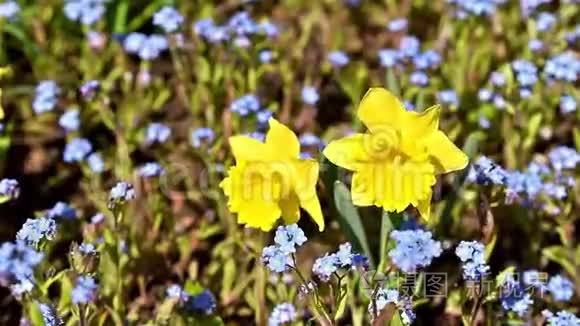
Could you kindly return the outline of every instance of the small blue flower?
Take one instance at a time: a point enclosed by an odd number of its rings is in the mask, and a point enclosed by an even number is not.
[[[38,308],[40,312],[45,326],[61,326],[63,323],[62,319],[59,317],[57,312],[55,308],[51,305],[50,304],[38,303]]]
[[[169,6],[165,6],[153,15],[153,24],[160,27],[167,33],[171,33],[177,31],[181,25],[184,21],[183,16],[174,8]]]
[[[552,277],[551,277],[547,285],[548,290],[556,301],[569,301],[574,294],[574,285],[572,281],[565,277],[561,275],[557,275]]]
[[[186,307],[196,312],[205,314],[209,315],[215,310],[216,306],[216,300],[214,296],[210,291],[206,289],[200,293],[194,296],[189,297],[186,304]]]
[[[297,224],[290,224],[292,225],[280,226],[278,227],[275,236],[274,240],[279,249],[283,252],[287,254],[294,253],[296,252],[296,247],[298,247],[305,243],[307,239],[303,231],[299,228]]]
[[[293,266],[293,262],[291,258],[287,253],[283,251],[277,246],[269,246],[264,248],[262,254],[261,258],[261,262],[269,268],[272,272],[281,273],[286,271]]]
[[[501,87],[505,86],[506,82],[506,78],[504,74],[498,71],[495,71],[491,73],[490,78],[491,82],[494,86]]]
[[[66,145],[63,154],[63,160],[68,163],[79,162],[83,161],[87,155],[88,155],[92,152],[93,148],[91,144],[87,139],[83,138],[74,138]]]
[[[324,256],[319,258],[314,262],[312,270],[315,275],[323,282],[328,282],[332,274],[338,270],[338,261],[336,255],[332,254],[325,254]]]
[[[400,57],[398,51],[393,49],[380,49],[378,53],[379,59],[381,66],[388,68],[395,66],[398,62]]]
[[[47,80],[39,82],[35,90],[35,97],[32,104],[34,112],[38,114],[48,112],[53,110],[56,105],[58,101],[58,96],[61,91],[60,89],[54,81]]]
[[[53,240],[55,236],[56,232],[56,222],[52,218],[46,217],[41,217],[36,219],[28,219],[17,233],[16,238],[18,240],[24,241],[29,246],[35,247],[43,240]]]
[[[303,86],[301,93],[302,101],[307,104],[310,105],[315,105],[319,100],[319,95],[316,89],[316,88],[309,86],[305,86],[304,88]]]
[[[414,272],[419,268],[428,266],[431,262],[433,258],[438,257],[442,251],[440,242],[433,240],[431,232],[422,230],[408,230],[402,231],[396,230],[391,232],[391,237],[396,243],[396,247],[388,253],[395,265],[405,273]]]
[[[573,112],[575,112],[577,107],[577,103],[575,99],[572,96],[568,95],[563,95],[560,99],[560,110],[563,114],[567,114]]]
[[[544,48],[544,44],[541,40],[535,39],[533,39],[528,42],[528,47],[532,52],[536,52],[540,51]]]
[[[411,58],[419,54],[421,45],[419,39],[414,36],[405,36],[401,38],[399,45],[399,54],[403,57]]]
[[[437,95],[438,100],[442,103],[454,106],[458,106],[459,104],[458,98],[456,92],[451,89],[447,89],[449,90],[444,90],[439,92]]]
[[[493,98],[493,103],[496,108],[500,109],[504,109],[506,106],[507,105],[505,100],[502,95],[498,94],[496,94]]]
[[[15,1],[11,1],[10,0],[0,4],[0,18],[12,19],[20,12],[20,8],[17,2]]]
[[[437,68],[441,62],[441,58],[440,54],[436,51],[433,50],[429,50],[418,54],[413,57],[413,63],[416,69],[420,70],[431,69]]]
[[[80,125],[79,115],[79,111],[77,110],[70,110],[66,112],[59,118],[59,125],[64,129],[67,131],[77,131]]]
[[[139,176],[146,178],[149,178],[158,177],[164,173],[165,173],[165,171],[158,163],[154,162],[149,162],[140,167],[138,172]]]
[[[257,131],[254,132],[250,133],[249,132],[248,136],[257,140],[264,142],[265,138],[265,134],[261,132]]]
[[[0,195],[1,197],[5,197],[11,200],[18,198],[20,194],[20,187],[18,181],[14,179],[10,179],[7,178],[0,180]]]
[[[98,80],[89,80],[81,85],[79,91],[84,100],[89,101],[95,98],[96,94],[100,90],[101,84]]]
[[[75,287],[71,290],[71,299],[74,304],[86,304],[95,300],[96,296],[96,291],[98,287],[93,277],[87,276],[79,276],[76,281]]]
[[[183,290],[181,286],[176,284],[173,284],[166,289],[166,294],[168,298],[177,299],[181,301],[185,297],[187,297],[187,295]]]
[[[478,99],[483,102],[487,102],[490,101],[493,95],[493,94],[490,90],[483,88],[478,91]]]
[[[146,140],[146,144],[150,145],[156,143],[162,143],[166,142],[169,138],[171,134],[171,129],[165,125],[160,123],[150,123],[147,127],[145,136]]]
[[[242,11],[235,14],[230,18],[226,24],[227,28],[239,36],[246,35],[251,35],[255,34],[259,31],[260,27],[251,17],[247,11]]]
[[[560,146],[553,149],[548,153],[548,157],[552,165],[556,171],[560,171],[564,169],[574,169],[579,162],[580,164],[580,154],[575,149],[568,147],[564,146]]]
[[[507,311],[512,311],[520,317],[526,315],[525,314],[533,303],[530,293],[524,293],[524,289],[520,282],[513,279],[514,276],[508,275],[504,281],[501,287],[500,294],[500,299],[503,309]]]
[[[336,252],[335,257],[336,255],[337,264],[341,267],[347,267],[353,264],[353,258],[354,254],[352,252],[352,245],[349,243],[344,243],[339,246],[339,250]]]
[[[461,241],[457,247],[455,252],[462,262],[463,276],[465,280],[478,280],[489,273],[489,266],[485,262],[484,253],[485,249],[483,244],[476,241]]]
[[[105,0],[65,0],[64,12],[68,19],[81,22],[84,25],[92,25],[101,19],[106,10],[105,6],[104,4]]]
[[[296,319],[297,315],[295,307],[291,304],[286,302],[277,305],[273,310],[268,320],[268,326],[279,326],[284,324],[293,322]]]
[[[75,209],[68,205],[67,203],[59,201],[49,210],[46,214],[47,217],[55,219],[59,218],[68,219],[75,219],[76,217],[76,213]]]
[[[160,35],[154,34],[147,36],[143,34],[139,33],[131,33],[124,39],[123,45],[126,51],[131,54],[137,54],[141,59],[146,60],[152,60],[158,57],[163,51],[167,50],[168,46],[168,41],[164,36]]]
[[[259,124],[264,125],[267,123],[268,123],[269,119],[272,118],[273,114],[271,111],[267,110],[261,110],[263,111],[259,111],[256,116]]]
[[[580,59],[576,58],[572,53],[565,53],[559,54],[549,59],[546,63],[544,67],[544,73],[548,79],[552,79],[559,80],[566,82],[576,82],[580,73]]]
[[[334,51],[330,53],[329,52],[328,58],[329,62],[335,67],[340,68],[347,65],[348,64],[350,60],[348,56],[345,52],[341,51]]]
[[[482,156],[473,164],[471,169],[468,175],[468,181],[476,183],[482,185],[492,184],[497,185],[502,185],[506,183],[508,178],[508,173],[500,166],[487,157]]]
[[[541,311],[543,316],[547,318],[548,326],[575,326],[580,325],[580,319],[573,314],[567,311],[562,310],[562,311],[557,312],[555,316],[553,313],[548,310]]]
[[[79,252],[84,255],[87,256],[95,255],[97,252],[96,248],[95,247],[92,243],[82,243],[78,248]]]
[[[408,22],[406,18],[398,18],[391,20],[387,25],[387,29],[391,32],[398,32],[402,31],[406,29],[408,25]]]
[[[274,56],[272,51],[268,50],[261,50],[259,54],[259,58],[260,62],[266,64],[266,63],[270,63],[272,61],[273,57]]]
[[[356,268],[360,268],[367,271],[370,265],[368,257],[364,256],[366,255],[358,254],[354,254],[352,257],[352,265]]]
[[[537,30],[541,32],[545,32],[551,29],[556,25],[557,21],[556,17],[552,14],[547,12],[542,12],[538,14],[537,20],[536,22]]]
[[[311,133],[304,133],[299,137],[299,141],[302,146],[309,147],[320,147],[324,146],[324,142],[318,137],[315,135]]]
[[[429,82],[429,77],[424,72],[420,71],[414,71],[410,76],[410,82],[415,85],[420,86],[426,86]]]
[[[195,130],[194,130],[191,135],[191,143],[193,147],[197,148],[201,147],[202,143],[212,143],[215,138],[215,134],[212,128],[199,128]]]
[[[260,110],[260,104],[258,99],[255,95],[251,94],[247,94],[235,100],[231,103],[230,110],[240,115],[241,116],[245,116],[251,113],[254,113]]]
[[[112,201],[121,201],[121,202],[133,200],[135,197],[135,193],[133,185],[129,183],[122,181],[120,181],[112,188],[109,195],[109,199]]]
[[[207,19],[202,19],[194,23],[194,32],[202,38],[212,43],[217,43],[225,41],[230,38],[230,32],[226,27],[220,26],[215,25],[214,21],[210,18],[205,18]]]
[[[0,282],[15,283],[26,281],[30,282],[34,281],[34,268],[42,261],[44,254],[35,250],[27,245],[24,241],[17,241],[13,242],[5,242],[0,245]]]
[[[91,224],[99,224],[105,220],[105,215],[101,213],[98,213],[91,217]]]
[[[484,116],[480,116],[478,120],[478,124],[479,124],[481,128],[485,129],[489,129],[491,126],[491,122]]]
[[[105,168],[105,164],[100,153],[91,153],[87,158],[87,163],[92,172],[99,174],[103,172]]]
[[[258,29],[259,27],[259,32],[265,35],[270,38],[273,38],[278,36],[279,32],[279,28],[274,24],[268,21],[264,21],[259,24]]]

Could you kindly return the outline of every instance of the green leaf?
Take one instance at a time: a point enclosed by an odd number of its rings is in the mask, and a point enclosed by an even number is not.
[[[191,296],[195,296],[199,294],[204,290],[200,283],[196,281],[192,280],[187,280],[184,286],[184,292]]]
[[[542,250],[543,257],[544,256],[550,260],[559,264],[571,275],[576,275],[576,271],[574,266],[574,262],[572,262],[572,258],[568,251],[566,247],[560,246],[550,246]]]
[[[337,308],[336,312],[334,316],[334,320],[337,321],[343,316],[347,305],[348,292],[348,288],[345,284],[342,289],[341,292],[341,296],[338,302]]]
[[[346,186],[338,180],[334,184],[334,199],[336,207],[338,211],[339,223],[357,252],[362,250],[369,259],[372,266],[374,266],[373,260],[361,219],[356,208],[352,203],[350,192]]]
[[[378,255],[380,263],[379,262],[378,270],[383,272],[388,258],[387,253],[387,246],[390,233],[401,223],[402,219],[402,214],[396,213],[390,213],[386,211],[383,211],[381,222],[380,245],[380,251]]]

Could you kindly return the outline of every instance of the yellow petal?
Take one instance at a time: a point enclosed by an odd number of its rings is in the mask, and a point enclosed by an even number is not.
[[[464,169],[468,163],[468,156],[460,150],[442,131],[437,131],[430,135],[425,141],[432,163],[435,167],[438,174]]]
[[[266,143],[271,149],[277,159],[298,158],[300,154],[300,144],[295,134],[286,126],[278,122],[278,121],[270,117],[269,122],[270,128],[266,136]]]
[[[288,197],[280,200],[279,205],[281,209],[282,216],[285,224],[290,224],[297,223],[300,217],[299,200],[296,194],[292,194]]]
[[[413,112],[408,112],[408,117],[410,118],[406,121],[406,125],[403,128],[406,134],[412,137],[424,137],[438,130],[439,120],[441,110],[439,105],[436,105],[429,108],[424,111],[419,113]]]
[[[402,103],[394,95],[384,88],[370,88],[362,99],[358,109],[358,118],[372,131],[377,126],[381,126],[386,124],[392,126],[399,126],[404,123],[406,111]]]
[[[420,200],[417,206],[417,208],[422,218],[429,222],[430,217],[432,193],[430,193],[426,199]]]
[[[356,170],[359,165],[369,160],[368,154],[365,150],[364,145],[364,134],[356,134],[332,141],[326,146],[323,152],[324,156],[335,165],[351,170]]]
[[[375,205],[377,197],[375,193],[375,186],[374,181],[371,177],[371,175],[368,170],[361,170],[353,174],[351,185],[351,194],[352,200],[354,205],[363,207]]]
[[[229,138],[229,142],[231,149],[236,161],[247,161],[263,159],[270,157],[268,149],[265,144],[253,138],[246,136],[241,135],[239,136],[233,136]]]
[[[316,190],[316,186],[318,178],[319,170],[318,162],[311,160],[302,160],[294,162],[294,166],[297,176],[295,186],[295,192],[299,200],[301,207],[308,213],[318,226],[320,231],[324,231],[324,220],[320,204]]]
[[[277,204],[273,202],[260,200],[249,200],[241,203],[238,215],[238,221],[240,224],[244,224],[248,227],[259,228],[264,231],[270,231],[273,227],[276,221],[281,216],[281,211]]]

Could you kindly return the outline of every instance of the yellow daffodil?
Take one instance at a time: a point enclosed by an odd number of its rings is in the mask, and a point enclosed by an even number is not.
[[[401,212],[411,205],[416,207],[423,218],[429,219],[432,188],[436,181],[436,175],[466,168],[468,158],[445,134],[438,129],[440,106],[434,106],[420,113],[407,111],[399,100],[384,88],[371,88],[362,99],[358,109],[358,116],[369,130],[364,134],[355,134],[329,143],[323,153],[334,164],[354,172],[351,188],[353,203],[358,206],[368,206],[375,205],[387,211]]]
[[[228,198],[228,205],[230,210],[238,214],[238,222],[248,227],[259,228],[265,231],[270,231],[281,216],[286,224],[296,223],[300,216],[300,207],[309,213],[318,226],[321,232],[324,228],[324,221],[315,188],[317,183],[319,167],[315,160],[306,160],[300,159],[300,144],[295,134],[288,128],[274,119],[270,119],[268,132],[264,143],[247,136],[234,136],[229,139],[230,146],[237,164],[229,169],[228,176],[219,184]]]

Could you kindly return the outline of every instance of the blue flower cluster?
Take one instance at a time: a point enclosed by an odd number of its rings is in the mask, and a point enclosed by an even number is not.
[[[388,254],[394,264],[401,270],[406,273],[414,272],[418,269],[430,265],[433,258],[438,257],[442,252],[441,243],[432,239],[432,232],[417,229],[419,230],[395,230],[391,232],[390,237],[395,241],[396,245]]]
[[[167,33],[171,33],[177,31],[182,24],[183,24],[184,20],[183,16],[174,8],[169,6],[165,6],[153,15],[153,24],[160,27]]]
[[[171,134],[171,129],[165,125],[160,123],[151,123],[146,127],[145,138],[145,144],[150,145],[156,143],[162,143],[166,142],[169,138]]]
[[[199,128],[195,130],[194,130],[191,135],[191,143],[193,147],[197,148],[201,147],[203,143],[212,143],[215,138],[215,132],[210,128]]]
[[[193,28],[196,34],[205,40],[211,43],[217,43],[232,40],[239,45],[241,44],[250,45],[249,37],[256,35],[263,35],[271,38],[276,37],[279,33],[278,27],[269,21],[258,23],[253,20],[247,11],[242,11],[235,14],[231,17],[222,25],[217,25],[212,18],[201,19],[194,23]]]
[[[29,246],[37,247],[42,240],[53,240],[55,236],[56,232],[56,224],[55,220],[49,217],[41,217],[36,219],[28,219],[23,225],[16,235],[17,240],[25,242]]]
[[[62,319],[58,315],[57,311],[55,307],[49,304],[41,303],[39,303],[38,306],[40,312],[45,326],[59,326],[63,324],[63,323]]]
[[[59,125],[68,132],[77,131],[80,126],[80,115],[78,110],[69,110],[64,113],[59,119]]]
[[[123,43],[126,52],[131,54],[135,54],[139,56],[142,60],[152,60],[157,58],[164,51],[168,49],[168,42],[165,36],[156,34],[148,35],[136,32],[134,33],[130,33],[125,39]]]
[[[2,3],[0,3],[0,18],[3,18],[12,19],[20,12],[20,8],[17,2],[9,0]]]
[[[216,300],[213,294],[209,290],[205,289],[199,293],[195,295],[191,295],[185,292],[181,286],[174,284],[166,289],[166,293],[169,298],[177,300],[181,304],[183,304],[185,309],[191,311],[198,313],[207,314],[212,314],[216,307]]]
[[[60,89],[54,81],[46,80],[38,83],[35,90],[35,97],[32,104],[33,109],[35,113],[39,114],[47,112],[52,111],[57,104],[58,100],[58,96],[61,91]]]
[[[105,164],[101,154],[97,153],[91,153],[87,158],[87,163],[92,172],[97,173],[97,174],[102,173],[105,169]]]
[[[457,9],[456,14],[457,18],[464,19],[470,15],[482,17],[492,16],[497,10],[497,6],[502,4],[506,2],[506,0],[448,0],[447,2],[456,6]]]
[[[574,294],[575,290],[573,282],[567,278],[561,275],[556,275],[551,277],[547,285],[548,290],[556,301],[569,301]]]
[[[544,67],[544,74],[546,79],[550,81],[552,80],[573,83],[577,81],[580,73],[580,59],[570,52],[558,54],[548,59]]]
[[[77,163],[83,161],[93,150],[92,143],[91,145],[90,141],[84,138],[73,138],[70,142],[66,144],[63,154],[63,160],[68,163]]]
[[[281,273],[286,271],[295,265],[290,255],[296,253],[296,248],[305,243],[307,239],[302,230],[295,224],[284,226],[279,226],[276,231],[275,238],[275,244],[264,248],[262,253],[261,260],[272,272]]]
[[[329,53],[327,59],[328,57],[328,60],[334,67],[339,68],[346,66],[349,63],[350,59],[348,55],[345,52],[341,51],[334,51],[330,53]]]
[[[84,275],[77,277],[75,286],[71,292],[71,299],[74,304],[86,304],[94,301],[96,297],[96,292],[98,287],[93,277]]]
[[[135,197],[135,193],[133,185],[123,181],[119,181],[111,190],[109,196],[110,201],[117,202],[124,202],[133,200]]]
[[[28,246],[25,242],[16,240],[15,242],[5,242],[0,247],[0,284],[11,285],[13,293],[18,296],[22,295],[23,293],[31,291],[34,286],[34,269],[42,260],[45,255]]]
[[[457,247],[455,252],[462,262],[463,278],[467,280],[478,280],[488,274],[490,267],[486,264],[484,255],[485,249],[483,244],[476,241],[461,241]]]
[[[67,18],[73,21],[78,21],[85,25],[92,25],[101,19],[106,10],[105,5],[105,0],[65,0],[64,8],[64,12]]]
[[[375,307],[374,308],[372,301],[369,305],[368,309],[369,313],[373,319],[389,304],[394,304],[397,308],[399,312],[401,317],[401,321],[406,325],[411,325],[415,319],[416,316],[412,309],[412,303],[411,298],[405,297],[401,297],[397,289],[379,288],[374,298],[377,312],[374,311]]]
[[[500,294],[500,298],[501,304],[503,309],[507,311],[511,311],[515,313],[520,317],[524,315],[528,310],[531,305],[533,305],[533,301],[530,293],[525,293],[525,290],[522,284],[516,280],[514,278],[511,274],[507,274],[501,285]]]
[[[59,201],[46,213],[46,217],[53,218],[51,219],[56,219],[60,218],[68,220],[75,219],[76,217],[76,213],[75,209],[71,207],[71,206],[64,202]]]
[[[158,177],[164,173],[165,173],[165,171],[158,163],[154,162],[148,162],[139,168],[138,172],[139,176],[146,178],[149,178]]]
[[[101,83],[97,80],[90,80],[84,83],[83,83],[79,89],[79,91],[82,97],[85,101],[90,101],[95,98],[95,97],[97,93],[100,89],[101,87]]]
[[[341,269],[347,269],[356,268],[364,270],[367,270],[369,266],[368,258],[360,254],[353,253],[351,243],[344,243],[339,246],[339,251],[330,254],[328,253],[316,260],[313,265],[312,271],[321,281],[328,282],[333,274],[337,272]]]
[[[18,181],[14,179],[10,179],[7,178],[0,180],[0,196],[5,198],[9,200],[17,199],[19,197],[20,193],[20,187]]]
[[[277,326],[292,322],[296,319],[297,315],[295,307],[291,304],[286,302],[287,303],[282,303],[277,305],[273,310],[268,320],[268,326]]]
[[[560,311],[555,314],[548,310],[543,310],[542,314],[547,320],[547,325],[552,326],[575,326],[580,325],[580,319],[573,314],[567,311]]]
[[[241,116],[246,116],[252,113],[257,113],[261,108],[259,100],[255,95],[251,94],[247,94],[236,99],[231,103],[230,110],[235,113],[239,114]]]

